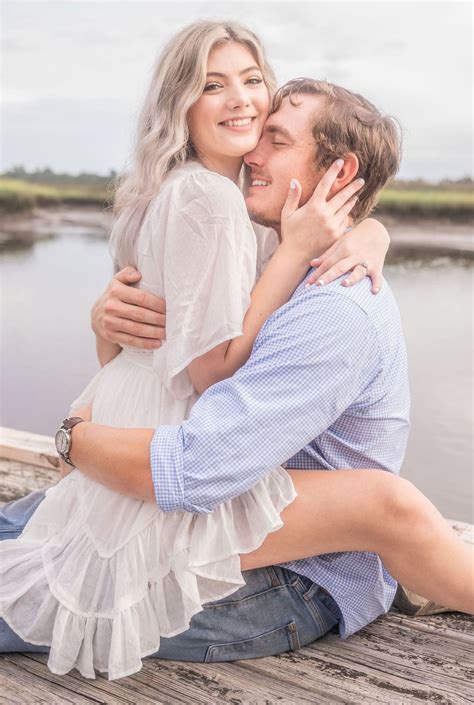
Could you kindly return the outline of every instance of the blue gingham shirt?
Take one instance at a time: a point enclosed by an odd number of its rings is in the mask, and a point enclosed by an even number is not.
[[[288,303],[276,311],[263,326],[247,363],[230,378],[210,387],[195,404],[188,419],[179,426],[162,426],[156,430],[151,446],[151,466],[157,504],[165,511],[210,512],[220,503],[243,493],[278,465],[305,469],[334,470],[346,468],[375,468],[398,473],[404,456],[408,434],[409,395],[405,347],[398,308],[386,282],[377,297],[370,293],[370,279],[366,278],[356,286],[345,289],[338,280],[322,288],[300,285]],[[375,553],[347,552],[330,554],[284,563],[285,567],[309,578],[331,594],[341,611],[340,634],[345,637],[355,632],[389,609],[397,586]]]

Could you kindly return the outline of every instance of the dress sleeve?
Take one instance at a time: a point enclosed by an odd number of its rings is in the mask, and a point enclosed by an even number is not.
[[[242,335],[243,319],[250,303],[250,294],[255,281],[256,261],[256,241],[241,193],[231,181],[214,174],[190,174],[173,187],[167,201],[168,210],[164,249],[161,253],[167,318],[165,344],[154,353],[154,369],[159,371],[168,390],[178,399],[185,399],[193,394],[194,388],[186,369],[192,360],[204,354],[223,342]]]

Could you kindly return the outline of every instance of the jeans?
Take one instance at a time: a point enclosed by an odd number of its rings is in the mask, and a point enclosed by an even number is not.
[[[189,629],[181,634],[171,638],[162,638],[159,651],[151,657],[182,661],[213,662],[257,658],[295,650],[318,639],[331,630],[336,630],[340,617],[339,609],[329,594],[309,579],[287,569],[275,566],[242,572],[246,584],[230,596],[218,601],[205,605],[203,611],[193,617]],[[0,540],[18,537],[31,516],[44,497],[44,491],[38,491],[0,507]],[[0,618],[0,652],[49,652],[49,646],[35,646],[22,641]]]

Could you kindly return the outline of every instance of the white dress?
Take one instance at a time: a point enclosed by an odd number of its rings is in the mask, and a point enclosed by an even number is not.
[[[239,553],[251,552],[261,544],[268,533],[282,527],[280,513],[296,496],[288,472],[279,467],[241,496],[220,505],[211,513],[195,514],[183,512],[164,513],[156,504],[147,503],[113,492],[75,470],[50,490],[18,539],[0,542],[0,615],[22,639],[30,643],[51,645],[48,668],[61,675],[76,667],[84,677],[95,678],[95,670],[106,672],[111,680],[139,671],[142,658],[159,650],[160,636],[171,637],[186,630],[193,615],[202,610],[203,604],[228,596],[244,584],[240,569]],[[180,424],[187,416],[197,397],[186,368],[191,361],[219,344],[242,334],[242,324],[256,276],[257,242],[240,191],[231,181],[192,162],[169,175],[147,212],[136,247],[142,287],[167,299],[167,339],[160,349],[150,352],[126,348],[99,372],[73,406],[93,401],[92,421],[119,427],[155,427],[162,424]]]

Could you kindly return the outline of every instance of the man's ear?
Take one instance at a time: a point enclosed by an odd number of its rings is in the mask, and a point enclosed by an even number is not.
[[[354,153],[350,152],[343,156],[344,163],[331,189],[329,196],[331,197],[337,193],[343,188],[351,182],[352,182],[357,175],[359,170],[359,161],[357,156]]]

